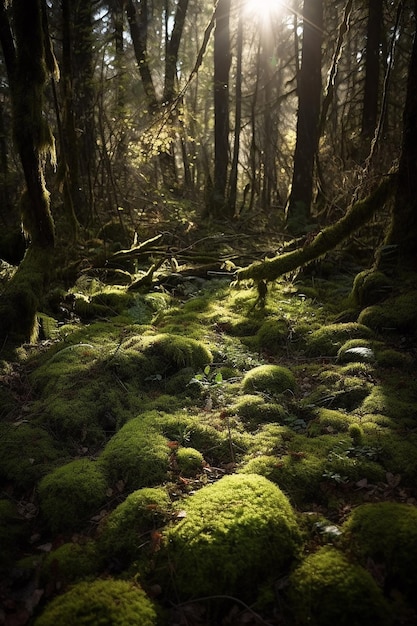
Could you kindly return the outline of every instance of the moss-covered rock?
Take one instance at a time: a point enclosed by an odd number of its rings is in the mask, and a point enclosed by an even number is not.
[[[369,558],[384,571],[384,588],[387,594],[395,595],[396,591],[404,594],[413,605],[417,606],[415,591],[417,584],[417,565],[415,556],[417,552],[417,507],[391,502],[378,502],[380,503],[365,504],[354,509],[342,528],[345,546],[349,548],[365,566]]]
[[[286,415],[286,411],[282,405],[275,403],[266,401],[262,396],[250,394],[244,394],[229,408],[228,412],[232,414],[236,414],[244,421],[247,426],[256,428],[259,425],[265,422],[283,422]]]
[[[170,375],[182,368],[188,367],[193,368],[195,372],[203,368],[213,360],[212,354],[204,344],[194,339],[172,334],[157,334],[159,335],[143,337],[143,351],[146,356],[156,356],[160,362],[161,370],[161,374],[165,374]]]
[[[351,296],[353,303],[358,306],[363,307],[375,304],[382,301],[388,297],[393,287],[392,281],[382,272],[371,269],[367,269],[357,274],[354,280]]]
[[[245,374],[242,383],[242,387],[245,393],[262,392],[273,394],[279,394],[288,390],[293,391],[295,388],[295,378],[291,371],[285,367],[277,365],[262,365],[252,369]]]
[[[68,542],[63,544],[56,549],[46,555],[41,568],[41,576],[44,583],[49,585],[53,584],[56,589],[63,589],[69,584],[93,577],[99,569],[101,562],[95,541],[88,540],[81,543]]]
[[[375,361],[375,355],[374,342],[362,339],[354,339],[346,342],[340,347],[337,353],[337,360],[342,363],[355,362],[360,362],[371,363]]]
[[[79,529],[93,514],[98,512],[101,505],[105,502],[106,496],[107,482],[99,463],[88,459],[78,459],[59,467],[48,474],[39,482],[39,493],[41,510],[44,518],[50,528],[56,532],[61,532]]]
[[[55,598],[47,605],[43,613],[35,621],[35,626],[54,626],[61,624],[67,626],[90,626],[98,624],[105,626],[131,626],[138,623],[142,626],[155,626],[157,622],[154,606],[140,587],[130,582],[119,580],[106,579],[92,582],[81,582],[75,585],[68,591],[62,595]]]
[[[179,447],[176,452],[176,460],[180,473],[185,476],[194,476],[197,472],[201,471],[204,463],[204,459],[203,455],[199,451],[194,448],[188,447]]]
[[[310,336],[306,338],[306,351],[311,356],[336,356],[338,351],[345,342],[352,339],[368,339],[372,338],[372,331],[363,323],[357,323],[351,322],[347,323],[325,325],[319,329],[314,331]]]
[[[116,558],[124,566],[146,554],[150,545],[149,534],[163,525],[168,519],[171,509],[171,502],[167,490],[162,488],[143,488],[133,492],[106,517],[101,526],[99,537],[99,545],[101,552],[106,559]]]
[[[302,564],[291,574],[289,581],[289,597],[294,623],[300,626],[353,626],[367,626],[374,623],[379,626],[392,624],[389,609],[380,590],[371,575],[364,569],[350,562],[341,552],[330,546],[320,548],[317,552],[306,557]]]
[[[169,457],[170,451],[164,436],[151,427],[145,419],[139,417],[131,420],[120,429],[107,443],[100,457],[100,463],[104,469],[110,481],[123,480],[129,491],[137,490],[142,487],[153,486],[166,481],[169,465]]]
[[[415,291],[410,291],[395,298],[391,298],[385,301],[383,305],[375,305],[366,307],[360,314],[358,318],[358,322],[367,326],[373,330],[382,333],[386,333],[401,332],[413,334],[417,331],[417,314],[415,305],[417,294]]]
[[[274,353],[280,350],[284,346],[285,346],[289,339],[289,331],[287,321],[280,319],[269,319],[262,324],[256,334],[256,341],[259,349],[266,350],[270,353]]]
[[[253,598],[261,580],[272,574],[278,576],[285,573],[298,552],[300,545],[300,537],[295,515],[287,498],[275,485],[263,477],[253,474],[225,476],[216,483],[202,488],[184,502],[185,518],[165,532],[166,551],[174,576],[173,584],[182,597],[216,594],[236,594],[241,598]]]
[[[10,424],[0,424],[0,439],[2,452],[0,456],[0,476],[13,481],[16,487],[20,489],[26,489],[32,486],[44,475],[50,471],[51,467],[62,455],[62,451],[57,448],[50,434],[44,429],[28,423]]]

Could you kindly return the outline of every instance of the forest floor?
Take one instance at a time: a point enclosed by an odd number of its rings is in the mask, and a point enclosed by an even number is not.
[[[114,282],[133,273],[138,281],[155,258],[155,249],[145,252],[146,263],[128,257],[115,269],[77,266],[76,283],[67,290],[55,289],[39,319],[39,339],[18,349],[15,360],[2,360],[0,382],[0,541],[2,545],[0,622],[8,625],[67,623],[63,599],[73,586],[100,580],[122,581],[144,589],[153,614],[136,622],[122,617],[102,623],[195,625],[200,624],[416,624],[417,612],[414,590],[417,583],[417,415],[416,318],[417,276],[408,276],[369,302],[352,301],[353,280],[362,267],[337,252],[310,267],[269,284],[265,302],[252,282],[233,283],[234,269],[277,250],[251,250],[249,235],[203,236],[199,245],[170,250],[162,264],[133,290]]]

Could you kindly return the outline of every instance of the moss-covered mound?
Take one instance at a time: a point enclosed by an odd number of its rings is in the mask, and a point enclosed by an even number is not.
[[[375,304],[382,301],[388,297],[393,287],[392,281],[382,272],[371,269],[367,269],[357,274],[354,280],[351,296],[353,303],[358,306],[364,307]]]
[[[165,533],[166,552],[174,575],[173,584],[182,597],[216,594],[236,594],[241,598],[254,598],[260,581],[272,574],[278,576],[286,572],[298,551],[301,542],[295,515],[287,498],[276,486],[265,478],[255,474],[227,476],[212,485],[204,487],[184,502],[185,518]]]
[[[379,626],[391,624],[388,607],[380,590],[371,575],[364,569],[357,565],[350,563],[344,555],[333,547],[327,546],[320,549],[315,553],[308,556],[304,561],[292,574],[289,581],[289,601],[296,626],[368,626],[374,624]]]
[[[56,597],[46,608],[44,613],[34,621],[36,626],[55,626],[59,624],[67,626],[94,626],[100,624],[100,626],[131,626],[136,623],[145,626],[156,626],[156,612],[151,602],[140,587],[126,581],[107,579],[93,582],[82,582],[77,584],[61,596]]]
[[[254,392],[263,392],[273,394],[279,394],[288,390],[293,391],[295,387],[295,378],[291,371],[285,367],[277,365],[261,365],[247,372],[243,378],[242,385],[244,392],[250,394]]]
[[[199,471],[201,471],[204,463],[204,459],[203,455],[199,451],[194,448],[188,447],[179,447],[176,452],[176,460],[178,468],[181,474],[185,476],[191,476],[195,475]]]
[[[391,502],[382,502],[362,505],[354,509],[343,527],[345,543],[364,564],[370,559],[381,567],[385,574],[384,588],[387,593],[393,595],[399,591],[404,594],[417,607],[417,599],[415,593],[417,586],[417,507]]]
[[[39,493],[41,510],[44,518],[50,528],[54,531],[61,532],[80,528],[91,516],[95,514],[106,499],[107,482],[101,467],[97,462],[87,459],[78,459],[56,469],[44,477],[39,484]]]
[[[143,351],[146,357],[157,357],[161,365],[161,373],[169,375],[185,367],[190,367],[197,371],[203,368],[213,360],[212,354],[204,344],[194,339],[177,335],[167,333],[143,338]]]
[[[157,529],[167,521],[171,507],[171,501],[165,488],[143,488],[133,492],[120,504],[115,508],[103,522],[99,539],[100,550],[106,559],[117,558],[121,564],[127,564],[143,555],[149,546],[149,536],[152,531]]]
[[[364,323],[358,323],[351,322],[347,323],[326,325],[315,331],[306,338],[306,347],[307,353],[311,356],[336,356],[341,346],[347,341],[353,339],[368,339],[372,337],[372,332]]]
[[[69,584],[93,577],[99,570],[101,560],[98,552],[96,542],[89,540],[82,543],[77,543],[69,542],[63,544],[56,549],[47,554],[42,564],[41,575],[44,582],[49,585],[53,583],[56,589],[63,589]]]
[[[149,424],[142,416],[131,420],[120,429],[110,440],[106,445],[100,458],[100,462],[104,469],[110,481],[123,480],[130,492],[142,487],[153,486],[166,481],[169,465],[169,457],[170,451],[165,437],[149,426]]]
[[[256,427],[260,424],[266,422],[282,422],[286,416],[286,412],[283,406],[279,404],[265,401],[263,397],[259,395],[245,394],[239,398],[229,409],[229,413],[238,415],[244,421],[246,426],[252,427]]]

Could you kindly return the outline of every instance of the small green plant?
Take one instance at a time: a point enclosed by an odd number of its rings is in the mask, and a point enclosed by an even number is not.
[[[190,382],[196,381],[200,383],[205,387],[213,385],[218,385],[223,383],[223,376],[221,372],[213,371],[210,365],[208,365],[204,368],[203,372],[195,375]]]

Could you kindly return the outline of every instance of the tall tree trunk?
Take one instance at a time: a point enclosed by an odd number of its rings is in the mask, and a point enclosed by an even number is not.
[[[414,33],[414,41],[409,66],[406,99],[403,117],[403,131],[402,148],[399,166],[397,187],[390,228],[384,246],[381,250],[378,261],[378,268],[387,271],[394,272],[400,269],[408,269],[417,270],[417,256],[416,252],[417,232],[417,37]],[[414,0],[414,19],[417,24],[417,0]]]
[[[303,15],[303,34],[301,67],[298,83],[298,95],[299,101],[297,123],[297,132],[292,183],[292,187],[287,208],[287,228],[290,233],[295,235],[306,231],[310,218],[313,193],[313,180],[314,162],[318,147],[321,92],[322,87],[321,72],[321,49],[323,34],[323,11],[322,0],[304,0]]]
[[[362,116],[362,124],[361,133],[364,138],[371,139],[374,135],[377,123],[378,114],[378,110],[380,66],[380,50],[382,33],[383,13],[383,3],[379,0],[369,0],[369,9],[367,27],[367,33],[365,63],[365,79]]]
[[[238,171],[240,144],[242,101],[242,63],[243,41],[243,22],[242,13],[239,11],[237,30],[237,43],[236,80],[235,103],[234,141],[233,148],[233,155],[230,174],[229,187],[229,198],[228,203],[231,214],[236,215],[237,186],[238,176]]]
[[[46,153],[53,149],[53,138],[43,112],[44,89],[47,80],[43,25],[41,0],[13,0],[12,7],[13,36],[11,29],[5,0],[0,4],[0,37],[9,80],[9,87],[12,101],[13,131],[16,146],[21,160],[26,186],[21,203],[22,218],[32,242],[23,261],[4,291],[0,308],[0,343],[8,339],[19,340],[29,340],[34,326],[35,314],[48,282],[54,244],[54,227],[49,205],[49,194],[45,185],[43,166]]]
[[[216,22],[214,34],[214,139],[215,146],[214,165],[214,181],[209,213],[216,218],[224,217],[225,213],[230,215],[230,210],[226,208],[226,191],[229,160],[229,76],[231,60],[230,47],[230,35],[229,28],[231,0],[219,0],[216,7]]]

